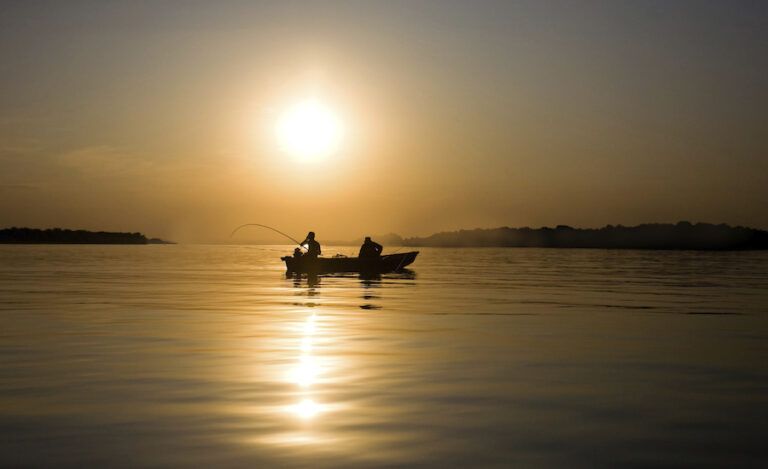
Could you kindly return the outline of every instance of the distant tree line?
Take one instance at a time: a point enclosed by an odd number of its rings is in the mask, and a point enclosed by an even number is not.
[[[691,250],[745,250],[768,249],[768,231],[742,227],[734,227],[724,224],[693,223],[682,221],[675,224],[643,224],[631,227],[609,225],[598,229],[579,229],[564,225],[559,225],[555,228],[544,227],[536,229],[503,227],[494,229],[479,229],[437,233],[427,237],[404,238],[403,242],[404,246],[465,247],[537,247],[582,248],[646,249]]]
[[[96,232],[84,230],[74,230],[55,228],[51,229],[13,228],[0,229],[0,243],[11,244],[143,244],[166,243],[156,238],[150,239],[139,233],[106,232],[102,231]]]

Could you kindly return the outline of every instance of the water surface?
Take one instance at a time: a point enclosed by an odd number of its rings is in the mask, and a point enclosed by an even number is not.
[[[768,414],[768,253],[743,252],[721,253],[545,249],[423,249],[410,272],[365,280],[355,275],[286,280],[279,258],[290,246],[0,246],[0,465],[223,466],[457,466],[761,466],[768,454],[764,447]],[[353,253],[352,248],[324,248],[329,252]]]

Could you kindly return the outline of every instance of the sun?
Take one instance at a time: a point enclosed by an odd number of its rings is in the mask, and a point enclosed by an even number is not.
[[[331,109],[316,99],[308,99],[293,106],[282,114],[277,123],[277,136],[281,150],[303,161],[309,161],[321,159],[333,154],[338,151],[343,135],[343,129],[341,121]]]

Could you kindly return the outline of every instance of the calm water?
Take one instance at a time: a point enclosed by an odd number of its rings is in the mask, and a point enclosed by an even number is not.
[[[410,273],[368,280],[353,276],[320,278],[317,284],[285,278],[278,256],[291,247],[179,246],[0,246],[0,465],[245,466],[570,466],[758,466],[766,464],[768,425],[768,253],[714,253],[524,249],[423,249]]]

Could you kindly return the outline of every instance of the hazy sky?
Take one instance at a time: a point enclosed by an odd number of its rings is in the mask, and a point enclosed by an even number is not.
[[[722,222],[768,228],[768,1],[449,2],[288,2],[98,1],[4,1],[0,6],[0,226],[61,227],[134,231],[184,241],[225,241],[234,225],[251,222],[271,224],[298,237],[313,228],[321,241],[390,232],[413,236],[458,228],[555,225],[592,226],[680,220]],[[323,102],[341,119],[346,133],[337,153],[316,161],[301,161],[281,150],[275,135],[276,122],[285,110],[309,97]]]

